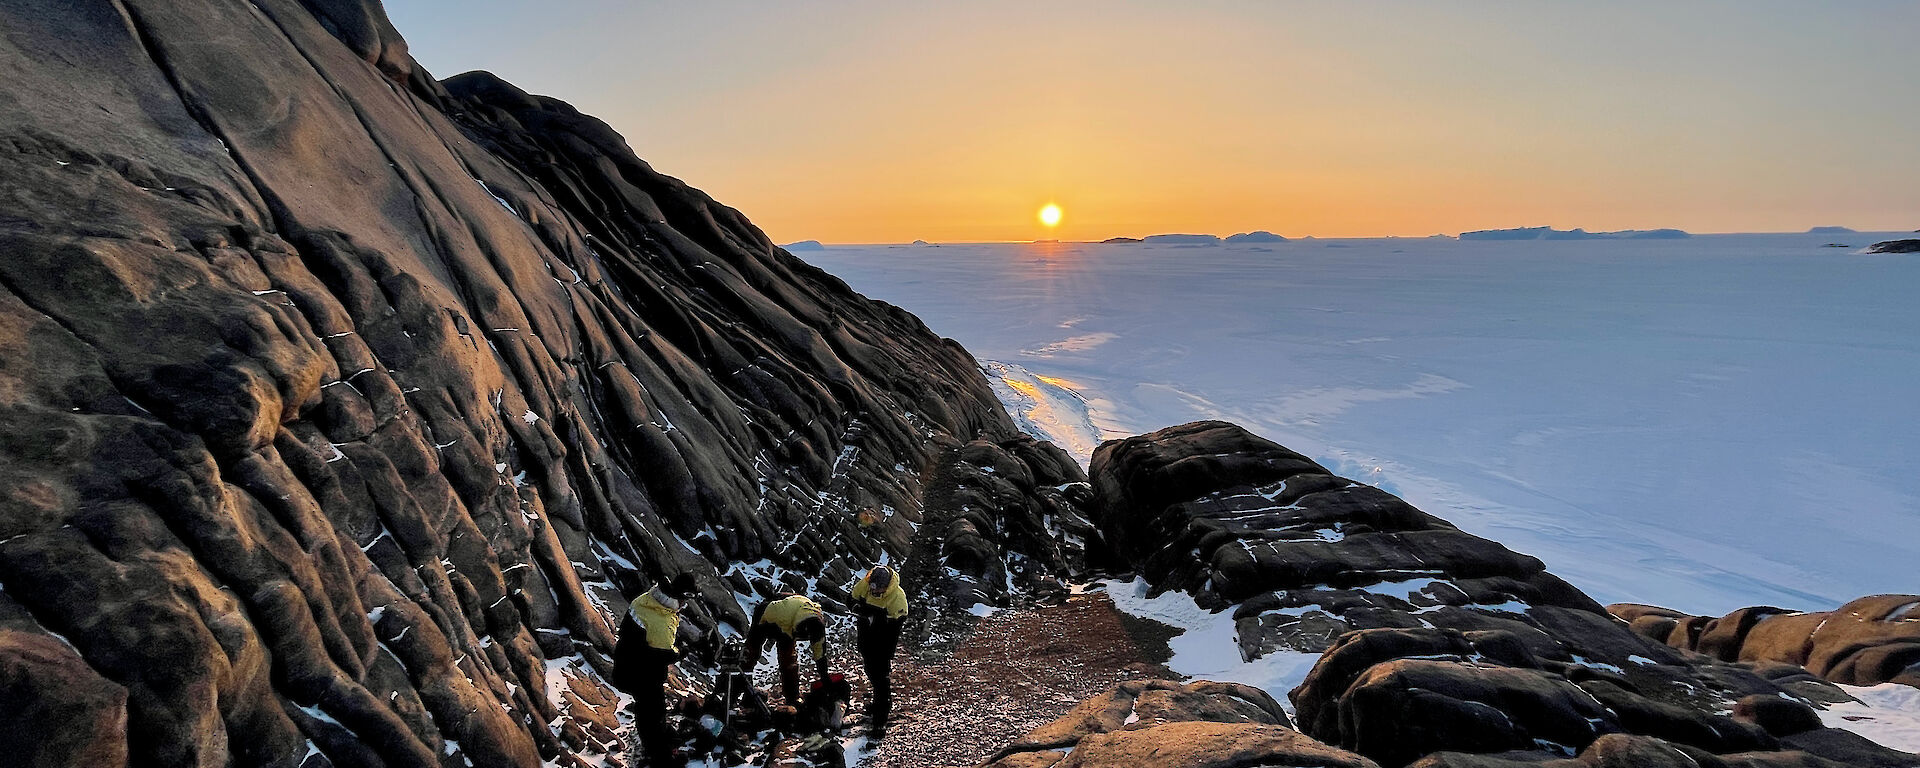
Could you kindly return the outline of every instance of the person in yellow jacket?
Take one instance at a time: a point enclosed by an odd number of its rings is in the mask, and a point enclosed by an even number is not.
[[[892,661],[898,647],[908,610],[906,595],[895,572],[886,566],[876,566],[857,582],[851,591],[857,624],[857,643],[873,697],[868,710],[869,724],[875,738],[883,734],[891,710],[892,696],[890,677]]]
[[[774,642],[777,647],[783,694],[790,706],[800,706],[799,675],[796,644],[800,641],[808,641],[819,679],[823,682],[830,676],[825,644],[826,617],[820,606],[804,596],[789,594],[762,603],[756,610],[746,642],[749,657],[757,667],[768,642]]]
[[[690,574],[681,574],[634,599],[622,619],[614,654],[614,684],[634,698],[630,708],[650,766],[667,765],[676,746],[667,723],[668,709],[665,689],[670,668],[683,656],[677,644],[682,603],[694,593],[696,586]]]

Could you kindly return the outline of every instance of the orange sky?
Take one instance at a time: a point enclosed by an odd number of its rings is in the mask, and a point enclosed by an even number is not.
[[[1667,4],[1405,3],[1106,2],[919,4],[848,2],[824,6],[722,2],[652,7],[608,0],[545,4],[390,0],[389,9],[420,60],[440,76],[480,67],[609,120],[647,161],[741,209],[778,241],[858,242],[1059,239],[1265,229],[1291,236],[1423,235],[1532,224],[1601,229],[1680,227],[1695,231],[1785,231],[1830,224],[1884,230],[1920,227],[1920,87],[1904,37],[1920,27],[1920,4],[1690,3],[1677,12]],[[1040,227],[1034,211],[1053,200],[1067,213],[1057,232]]]

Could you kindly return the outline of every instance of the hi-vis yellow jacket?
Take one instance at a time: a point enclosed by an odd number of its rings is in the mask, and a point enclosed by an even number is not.
[[[661,604],[650,591],[636,598],[630,603],[629,612],[633,619],[644,628],[647,645],[660,650],[677,651],[676,641],[680,615],[676,610]]]
[[[909,610],[906,597],[900,585],[897,575],[880,595],[874,595],[870,584],[871,570],[867,575],[862,577],[854,586],[851,593],[853,599],[884,609],[887,619],[900,619],[906,616]]]
[[[761,616],[760,623],[773,625],[790,638],[794,637],[797,625],[808,618],[813,618],[825,621],[824,613],[818,604],[804,596],[790,595],[767,605]],[[810,642],[810,652],[813,659],[818,660],[825,656],[825,643],[823,638]]]

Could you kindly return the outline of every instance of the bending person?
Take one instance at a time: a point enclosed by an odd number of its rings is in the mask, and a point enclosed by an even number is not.
[[[820,681],[826,681],[829,671],[825,643],[826,617],[818,603],[799,595],[786,595],[763,603],[757,608],[746,642],[749,659],[756,668],[769,641],[777,645],[783,695],[790,706],[800,706],[797,643],[802,641],[810,643],[810,650]]]

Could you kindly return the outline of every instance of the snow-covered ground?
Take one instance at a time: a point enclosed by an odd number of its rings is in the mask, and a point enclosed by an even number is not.
[[[1832,705],[1820,714],[1826,726],[1852,730],[1884,746],[1908,752],[1920,753],[1920,689],[1892,682],[1870,687],[1840,686],[1860,702]]]
[[[1260,688],[1272,696],[1291,714],[1294,709],[1288,693],[1302,682],[1320,657],[1318,653],[1275,651],[1251,661],[1243,659],[1238,647],[1237,632],[1232,610],[1212,612],[1200,607],[1186,592],[1170,591],[1148,598],[1149,584],[1137,577],[1128,581],[1106,580],[1092,586],[1104,590],[1120,611],[1184,630],[1168,642],[1173,655],[1166,663],[1167,668],[1193,679],[1237,682]]]
[[[1707,614],[1764,602],[1802,610],[1827,609],[1860,594],[1920,589],[1911,565],[1920,561],[1920,431],[1920,256],[1855,253],[1884,235],[1727,235],[1669,241],[1465,242],[1448,239],[1309,240],[1237,246],[1038,244],[832,247],[803,255],[869,296],[901,305],[979,356],[1022,425],[1048,433],[1084,459],[1099,440],[1206,417],[1234,420],[1358,480],[1380,485],[1465,528],[1531,554],[1603,602],[1633,600]]]

